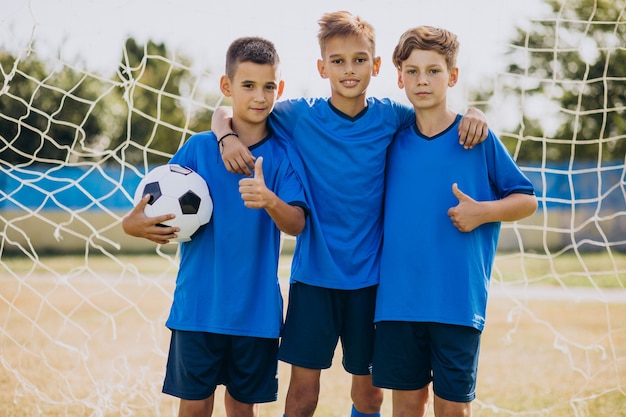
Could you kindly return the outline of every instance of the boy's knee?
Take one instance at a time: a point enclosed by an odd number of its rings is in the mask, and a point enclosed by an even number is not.
[[[358,384],[352,388],[352,397],[353,403],[357,411],[362,414],[376,414],[380,413],[383,401],[383,393],[382,389],[375,387],[371,384]]]

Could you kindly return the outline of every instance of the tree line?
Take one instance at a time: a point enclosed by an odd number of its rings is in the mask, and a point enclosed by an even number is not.
[[[98,76],[65,64],[56,67],[32,54],[22,57],[0,50],[0,155],[0,163],[13,165],[56,164],[90,160],[106,163],[157,164],[164,163],[193,132],[209,129],[212,112],[208,104],[219,101],[220,94],[196,88],[199,78],[208,76],[192,71],[189,59],[183,56],[172,57],[165,45],[149,41],[142,46],[132,37],[126,41],[119,65],[111,77]]]
[[[193,132],[210,129],[211,108],[207,103],[218,103],[221,98],[215,85],[199,89],[199,75],[191,70],[191,60],[183,56],[172,57],[165,45],[149,41],[143,46],[130,37],[125,44],[119,64],[111,77],[96,76],[69,65],[56,67],[32,54],[22,58],[0,48],[0,164],[20,165],[69,163],[84,160],[97,160],[104,163],[163,164]],[[499,84],[499,92],[518,103],[520,117],[516,127],[499,135],[517,160],[522,162],[623,160],[626,150],[626,116],[626,25],[625,6],[611,0],[546,0],[546,4],[558,19],[537,20],[516,29],[509,53],[503,57],[507,63],[506,75]],[[525,111],[524,107],[537,96],[557,110],[552,114]],[[493,88],[477,88],[470,95],[470,101],[484,104],[487,113],[489,100],[495,93]],[[555,127],[552,132],[546,133],[546,116]]]

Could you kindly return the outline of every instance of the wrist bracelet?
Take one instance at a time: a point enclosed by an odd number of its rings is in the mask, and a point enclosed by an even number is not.
[[[222,146],[223,148],[222,142],[226,137],[231,136],[239,137],[237,133],[235,132],[231,132],[227,133],[220,138],[219,138],[218,142],[218,146]]]

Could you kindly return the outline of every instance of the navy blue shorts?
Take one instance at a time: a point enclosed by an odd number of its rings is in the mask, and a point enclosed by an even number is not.
[[[203,332],[172,330],[172,334],[163,390],[164,393],[187,400],[201,400],[211,396],[218,385],[225,385],[232,397],[241,403],[252,404],[276,401],[278,393],[277,364],[278,339],[225,335]]]
[[[334,353],[340,338],[343,350],[343,366],[346,371],[355,375],[370,375],[373,350],[374,331],[373,320],[375,306],[376,286],[355,290],[341,290],[318,287],[297,282],[290,285],[288,305],[279,353],[279,360],[297,366],[312,369],[326,369],[331,366]]]
[[[391,321],[376,322],[376,331],[372,373],[374,386],[397,390],[416,390],[424,387],[432,380],[434,393],[445,400],[456,402],[471,402],[475,397],[476,381],[481,332],[472,327],[437,323],[426,323]]]

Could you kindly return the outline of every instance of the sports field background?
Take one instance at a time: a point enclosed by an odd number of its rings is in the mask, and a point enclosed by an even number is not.
[[[15,258],[2,260],[0,276],[0,319],[3,323],[0,350],[3,366],[0,371],[0,416],[176,416],[177,401],[160,393],[169,335],[163,324],[168,314],[176,267],[166,256],[131,256],[118,259],[69,257],[43,258],[34,263]],[[626,362],[626,290],[614,284],[625,281],[626,277],[617,275],[613,281],[605,280],[602,289],[587,285],[561,286],[514,283],[519,259],[500,257],[497,266],[503,278],[493,283],[479,369],[478,399],[474,404],[474,416],[600,416],[615,417],[626,416],[625,398]],[[341,369],[339,351],[333,367],[322,374],[322,392],[316,416],[348,416],[350,408],[349,391],[350,377]],[[288,367],[280,364],[280,401],[262,406],[261,416],[280,416],[288,382]],[[290,256],[282,258],[281,275],[285,291]],[[214,415],[223,416],[222,393],[219,389]],[[383,415],[390,416],[390,393],[386,393]],[[626,269],[626,255],[618,255],[619,270]],[[588,262],[606,262],[601,255],[588,255]],[[46,270],[47,266],[66,277],[61,280]]]

